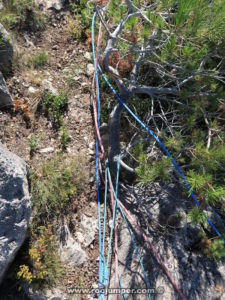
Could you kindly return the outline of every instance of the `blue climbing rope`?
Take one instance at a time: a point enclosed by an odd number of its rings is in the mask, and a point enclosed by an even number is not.
[[[98,212],[98,218],[99,238],[99,288],[103,288],[103,280],[102,263],[101,240],[101,214],[100,201],[99,182],[99,167],[98,163],[99,155],[99,140],[97,136],[96,149],[96,184],[97,192]],[[99,89],[98,72],[96,59],[95,52],[94,33],[94,29],[96,13],[93,15],[92,22],[92,45],[93,57],[95,72],[96,85],[97,91],[98,111],[98,129],[100,126],[100,93]],[[100,300],[101,299],[101,295],[99,295]]]
[[[104,258],[103,267],[103,273],[104,287],[105,285],[106,287],[109,274],[108,276],[108,269],[105,262],[104,251],[105,253],[105,241],[106,229],[106,225],[107,207],[107,200],[108,182],[108,174],[107,176],[108,168],[108,160],[106,161],[105,174],[105,187],[104,204],[104,213],[103,230],[102,248],[103,260]]]
[[[135,240],[133,234],[129,225],[126,217],[118,201],[117,200],[118,206],[118,207],[123,218],[129,233],[129,234],[131,238],[132,243],[135,250],[136,255],[139,261],[142,271],[144,275],[145,283],[148,290],[150,290],[149,282],[143,265],[138,249],[137,244],[136,246]],[[115,198],[115,199],[119,200],[117,198],[117,194],[116,194],[112,184],[112,181],[110,172],[108,169],[108,175],[110,184],[112,188],[113,193]],[[151,297],[149,293],[149,300],[151,300]]]

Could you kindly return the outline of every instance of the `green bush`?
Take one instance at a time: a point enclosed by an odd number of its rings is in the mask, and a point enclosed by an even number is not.
[[[199,230],[199,237],[201,238],[202,250],[209,258],[216,259],[218,260],[224,258],[225,256],[225,247],[224,242],[216,237],[211,238],[207,237],[207,236],[203,229]]]
[[[85,0],[80,0],[75,3],[74,2],[70,0],[70,9],[75,18],[75,20],[71,19],[68,19],[69,23],[68,27],[68,31],[72,37],[72,38],[77,39],[81,39],[87,37],[86,32],[87,29],[90,28],[92,14],[93,10],[93,6],[90,6],[90,4],[87,5],[87,1]]]
[[[167,181],[167,182],[171,180],[169,172],[171,166],[171,162],[169,158],[164,157],[159,161],[150,162],[147,158],[147,154],[141,153],[139,157],[139,166],[136,170],[139,177],[139,181],[146,184],[149,183],[156,181]]]
[[[43,107],[46,111],[49,117],[55,124],[56,125],[60,125],[63,119],[63,114],[64,112],[67,108],[68,102],[68,98],[67,93],[66,93],[63,91],[61,91],[59,95],[54,95],[50,92],[46,92],[44,95],[43,102]]]
[[[51,218],[63,212],[69,202],[84,189],[85,185],[87,184],[88,172],[85,167],[85,160],[81,157],[77,157],[69,158],[61,154],[54,158],[43,166],[38,170],[31,174],[30,180],[31,182],[31,190],[33,202],[34,222],[42,222],[45,224]]]
[[[48,55],[45,51],[42,51],[35,53],[33,56],[28,59],[28,64],[31,68],[32,67],[36,69],[39,69],[43,67],[48,63],[49,59]]]
[[[150,9],[149,1],[131,1],[129,8],[126,2],[118,0],[111,0],[102,16],[110,31],[115,30],[119,23],[121,24],[119,36],[114,38],[111,54],[104,48],[109,38],[108,33],[104,29],[102,34],[103,48],[99,55],[99,61],[108,60],[108,64],[117,71],[113,73],[110,69],[105,70],[112,83],[117,85],[116,90],[127,90],[127,95],[131,95],[130,99],[124,99],[132,109],[155,133],[166,146],[186,176],[201,206],[205,211],[213,209],[219,214],[224,222],[225,202],[224,176],[225,172],[225,136],[224,131],[225,127],[224,116],[225,108],[224,61],[225,39],[225,8],[224,1],[192,0],[156,0]],[[129,144],[129,155],[125,159],[127,164],[136,169],[139,181],[147,184],[153,181],[170,181],[171,162],[167,158],[163,157],[159,150],[155,152],[154,158],[148,156],[150,148],[130,149],[137,143],[147,139],[145,133],[139,131],[140,126],[124,111],[121,120],[121,135],[123,139],[120,146],[125,148]],[[104,120],[108,120],[118,107],[108,99],[107,91],[103,85],[103,98],[108,102],[103,104],[104,112]],[[200,209],[195,209],[190,212],[191,221],[205,228],[205,218]],[[222,249],[218,241],[214,237],[210,248]],[[211,238],[214,233],[208,228],[207,237]],[[153,150],[158,146],[155,142]],[[139,53],[143,49],[143,56]],[[137,97],[136,90],[140,91]]]
[[[33,156],[33,155],[36,151],[38,146],[39,137],[34,135],[35,134],[31,134],[29,137],[29,143],[30,151],[30,155]]]
[[[63,151],[64,150],[66,149],[70,141],[70,137],[68,129],[65,124],[62,124],[61,128],[60,126],[60,138]]]
[[[26,260],[23,264],[19,265],[17,272],[17,277],[21,282],[21,284],[25,282],[26,283],[31,284],[31,283],[39,288],[43,288],[45,286],[51,287],[56,285],[58,281],[63,275],[63,268],[62,264],[60,260],[59,254],[56,250],[58,247],[56,240],[56,236],[52,233],[52,226],[48,226],[46,227],[42,226],[37,228],[31,232],[31,239],[29,249],[27,249]]]

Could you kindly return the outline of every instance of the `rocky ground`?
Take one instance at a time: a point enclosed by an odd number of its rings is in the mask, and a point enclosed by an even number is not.
[[[90,103],[90,94],[93,71],[92,59],[89,47],[83,41],[74,41],[70,36],[67,30],[66,12],[51,15],[50,23],[45,31],[39,34],[24,33],[17,37],[15,41],[18,53],[25,53],[19,61],[19,65],[14,71],[13,76],[5,80],[15,105],[18,100],[29,107],[29,119],[27,119],[23,111],[15,108],[0,112],[0,138],[3,144],[11,151],[26,161],[31,170],[34,170],[53,157],[61,150],[60,134],[43,114],[37,114],[36,110],[41,93],[46,89],[57,93],[63,90],[68,92],[69,102],[67,111],[64,117],[64,122],[69,131],[70,141],[66,151],[68,157],[80,156],[86,160],[85,172],[88,170],[89,183],[84,192],[68,207],[66,215],[61,219],[57,221],[57,232],[60,243],[60,253],[65,262],[66,274],[62,281],[62,285],[52,295],[65,293],[67,287],[85,286],[90,287],[98,282],[98,272],[97,209],[95,185],[95,145],[93,125]],[[33,70],[21,67],[25,59],[34,55],[38,51],[44,51],[48,54],[49,60],[48,64],[39,70]],[[31,134],[40,137],[34,156],[30,155],[29,138]],[[8,289],[8,283],[3,283],[0,299],[8,299],[16,296]]]
[[[35,170],[44,163],[61,151],[60,135],[44,114],[37,113],[38,102],[43,91],[47,89],[57,93],[61,90],[68,91],[69,100],[68,109],[64,117],[64,121],[69,130],[70,142],[65,153],[68,157],[77,156],[85,157],[86,161],[85,168],[88,172],[88,184],[84,192],[71,203],[67,209],[64,216],[57,219],[56,229],[61,257],[64,261],[65,275],[57,287],[51,291],[46,291],[44,295],[37,294],[29,288],[21,294],[11,282],[6,280],[0,288],[0,299],[44,299],[90,299],[90,296],[67,295],[67,289],[75,287],[97,287],[98,281],[98,241],[97,208],[95,181],[95,140],[90,102],[93,68],[91,55],[89,47],[85,42],[72,40],[68,30],[67,11],[63,11],[52,14],[46,30],[42,33],[34,34],[26,32],[14,37],[18,55],[18,67],[14,69],[13,75],[6,80],[14,105],[13,109],[0,112],[0,140],[9,150],[25,160],[31,170]],[[200,251],[195,228],[188,222],[186,212],[191,203],[180,191],[180,186],[156,184],[149,186],[147,190],[140,186],[127,187],[126,192],[121,186],[120,195],[122,201],[154,245],[161,256],[164,263],[184,293],[187,299],[225,299],[225,268],[224,261],[218,262],[205,258]],[[141,269],[128,231],[121,217],[118,222],[119,234],[119,267],[123,288],[145,288],[143,273]],[[177,295],[164,272],[138,231],[133,230],[139,249],[151,287],[163,287],[164,293],[151,296],[161,300],[178,299]],[[23,67],[27,58],[31,57],[39,50],[43,50],[48,54],[49,60],[47,64],[39,70],[35,70]],[[30,156],[30,149],[29,138],[33,134],[39,137],[37,149],[34,155]],[[15,106],[18,102],[30,108],[28,117],[23,110]],[[147,295],[127,295],[127,299],[147,299]],[[112,264],[110,286],[114,285],[114,265]],[[109,216],[112,214],[108,209]]]
[[[158,254],[177,285],[183,293],[187,299],[225,299],[225,260],[219,261],[207,258],[202,252],[202,246],[199,237],[197,228],[188,219],[187,212],[193,205],[192,201],[187,198],[182,187],[178,184],[163,184],[155,183],[147,187],[141,185],[131,186],[121,190],[121,194],[122,202],[126,208],[132,215],[147,237],[149,242],[154,246],[155,252],[143,238],[137,227],[133,227],[132,233],[138,245],[138,254],[137,253],[125,223],[121,222],[119,226],[119,245],[118,249],[119,257],[119,268],[123,287],[147,289],[142,269],[139,262],[138,255],[140,256],[142,260],[149,282],[150,288],[156,288],[157,293],[151,295],[153,299],[165,300],[180,299],[169,278],[157,260]],[[149,299],[148,295],[126,295],[127,299]],[[212,220],[216,226],[222,230],[223,223],[219,220]],[[115,278],[113,274],[109,286],[113,286]]]

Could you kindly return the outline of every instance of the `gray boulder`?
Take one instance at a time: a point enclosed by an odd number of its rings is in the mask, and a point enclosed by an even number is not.
[[[12,105],[12,99],[10,94],[6,85],[6,83],[1,72],[0,73],[0,109],[3,108],[7,107]]]
[[[35,290],[34,287],[32,287],[27,284],[26,284],[24,285],[23,286],[23,290],[27,296],[29,300],[56,300],[58,299],[63,300],[67,300],[68,298],[63,291],[57,288],[53,288],[53,287],[50,289]]]
[[[61,229],[60,230],[60,238],[59,236],[60,242],[60,249],[59,249],[61,260],[69,265],[74,267],[78,266],[82,266],[86,261],[87,260],[87,256],[85,252],[81,247],[79,243],[73,238],[69,230],[67,225],[63,225]]]
[[[84,239],[83,243],[84,247],[88,247],[95,239],[95,234],[98,228],[98,223],[96,218],[89,217],[85,215],[84,214],[81,218],[80,227],[80,231],[79,231],[82,235]]]
[[[50,10],[54,10],[58,11],[62,10],[65,4],[65,1],[63,0],[36,0],[37,5],[43,9],[45,11]]]
[[[9,266],[14,259],[17,253],[24,241],[30,218],[31,212],[31,205],[27,178],[28,172],[27,165],[22,159],[8,151],[0,142],[0,284],[3,279],[3,277]]]
[[[8,76],[12,73],[13,50],[13,46],[11,38],[9,34],[0,22],[0,70],[6,78]]]

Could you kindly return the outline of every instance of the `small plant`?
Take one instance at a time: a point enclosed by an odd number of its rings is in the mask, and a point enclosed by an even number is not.
[[[35,68],[33,69],[38,69],[43,67],[47,64],[49,60],[48,55],[45,51],[41,51],[37,53],[33,56],[34,57],[29,58],[28,62],[28,66]]]
[[[63,151],[64,150],[66,149],[70,141],[70,137],[68,129],[65,124],[62,124],[61,128],[60,126],[60,138]]]
[[[225,257],[225,249],[224,242],[222,240],[218,239],[211,239],[213,240],[208,240],[209,242],[207,243],[207,239],[205,242],[206,246],[204,250],[204,251],[208,256],[213,258],[216,259],[221,259]]]
[[[145,153],[141,153],[139,157],[140,164],[138,168],[137,169],[137,173],[139,177],[139,181],[143,183],[148,183],[153,182],[157,180],[162,181],[170,181],[170,170],[171,162],[169,158],[163,157],[160,161],[152,163],[149,163],[147,156]]]
[[[69,87],[70,88],[72,88],[76,82],[77,81],[80,79],[80,75],[84,74],[83,73],[82,69],[79,65],[79,64],[74,67],[73,67],[66,72],[65,76],[65,80]]]
[[[29,283],[29,284],[33,283],[42,286],[46,284],[49,286],[54,286],[59,278],[62,276],[62,264],[61,264],[58,252],[54,250],[57,248],[56,238],[52,231],[51,226],[45,227],[42,226],[36,229],[36,233],[32,232],[31,243],[30,247],[28,251],[28,260],[27,264],[20,265],[17,274],[17,278],[23,282]]]
[[[26,282],[30,284],[32,283],[33,277],[32,273],[30,271],[29,267],[26,265],[21,265],[19,268],[19,272],[18,270],[17,275],[18,279],[21,279]]]
[[[62,115],[65,110],[66,110],[68,101],[68,97],[66,93],[63,91],[61,91],[59,95],[54,95],[50,92],[46,92],[44,95],[43,104],[43,106],[51,120],[56,124],[54,125],[60,125],[60,120],[62,120]]]
[[[29,137],[29,141],[30,153],[31,158],[35,152],[36,152],[38,144],[40,137],[38,136],[33,135],[35,134],[31,134]]]
[[[88,5],[86,0],[80,0],[79,3],[74,3],[70,0],[70,9],[75,18],[75,21],[71,18],[68,19],[68,31],[71,36],[75,39],[79,39],[86,38],[86,30],[90,27],[91,21],[92,6]]]
[[[194,224],[199,225],[203,225],[203,227],[207,228],[208,224],[206,218],[206,217],[203,213],[198,207],[194,207],[188,214],[189,217]]]
[[[199,233],[200,239],[201,237],[202,251],[209,257],[215,259],[221,259],[225,257],[225,246],[223,241],[217,238],[208,238],[204,230],[200,230]]]
[[[4,45],[4,43],[3,34],[1,30],[0,31],[0,47]]]
[[[71,17],[67,17],[67,23],[68,23],[67,27],[67,31],[69,35],[70,36],[75,40],[80,40],[82,38],[83,34],[81,22],[80,18],[78,18],[75,20]]]
[[[33,198],[34,223],[37,222],[47,222],[48,218],[50,218],[61,213],[66,207],[69,202],[78,194],[82,191],[87,181],[88,172],[84,166],[84,159],[81,157],[66,158],[64,155],[60,154],[31,175],[30,179],[31,183],[31,190]]]

